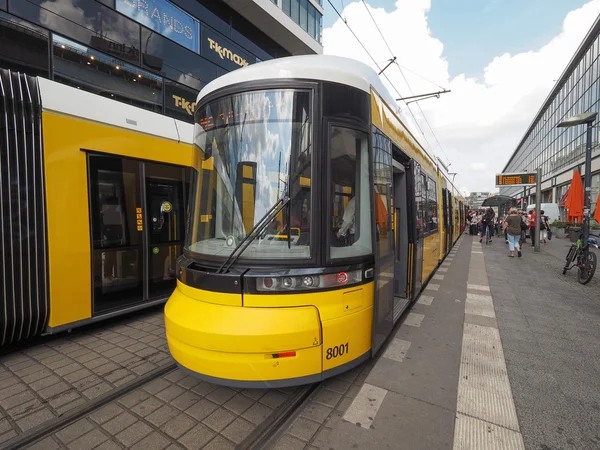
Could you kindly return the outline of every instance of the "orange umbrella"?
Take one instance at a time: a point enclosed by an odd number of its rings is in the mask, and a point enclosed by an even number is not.
[[[575,170],[565,205],[568,210],[567,219],[569,222],[573,220],[579,221],[583,217],[584,195],[583,186],[579,172]]]
[[[600,223],[600,194],[599,192],[598,198],[596,204],[594,215],[594,219],[599,223]]]

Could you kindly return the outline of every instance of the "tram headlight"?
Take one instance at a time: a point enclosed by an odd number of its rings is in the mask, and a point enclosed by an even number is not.
[[[258,278],[256,286],[259,292],[263,292],[267,291],[274,292],[297,291],[305,291],[350,286],[362,282],[362,270],[352,270],[354,271],[335,272],[326,274],[294,276],[272,277]]]

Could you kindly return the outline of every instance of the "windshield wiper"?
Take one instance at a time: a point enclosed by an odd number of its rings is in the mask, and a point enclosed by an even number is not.
[[[262,232],[288,203],[290,202],[290,197],[286,196],[277,201],[267,212],[246,235],[234,249],[229,256],[223,265],[217,270],[216,274],[226,273],[246,249]]]

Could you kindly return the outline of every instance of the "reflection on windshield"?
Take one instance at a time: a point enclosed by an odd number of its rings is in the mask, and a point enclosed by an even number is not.
[[[230,96],[211,102],[197,112],[195,142],[203,155],[198,174],[193,184],[192,227],[187,234],[187,246],[190,251],[200,254],[227,257],[235,247],[281,198],[288,196],[292,199],[240,257],[243,258],[273,259],[310,257],[310,179],[312,144],[311,140],[310,93],[306,91],[282,90],[270,90]]]

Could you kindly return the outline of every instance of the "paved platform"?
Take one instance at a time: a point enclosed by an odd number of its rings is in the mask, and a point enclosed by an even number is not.
[[[570,243],[565,240],[552,240],[537,253],[525,246],[522,258],[508,258],[508,249],[503,240],[496,239],[488,246],[480,244],[478,238],[464,235],[412,309],[376,361],[363,369],[364,383],[354,387],[329,411],[319,392],[274,443],[273,449],[288,449],[497,449],[600,449],[600,284],[597,278],[586,286],[578,285],[575,272],[562,276],[565,255]]]

